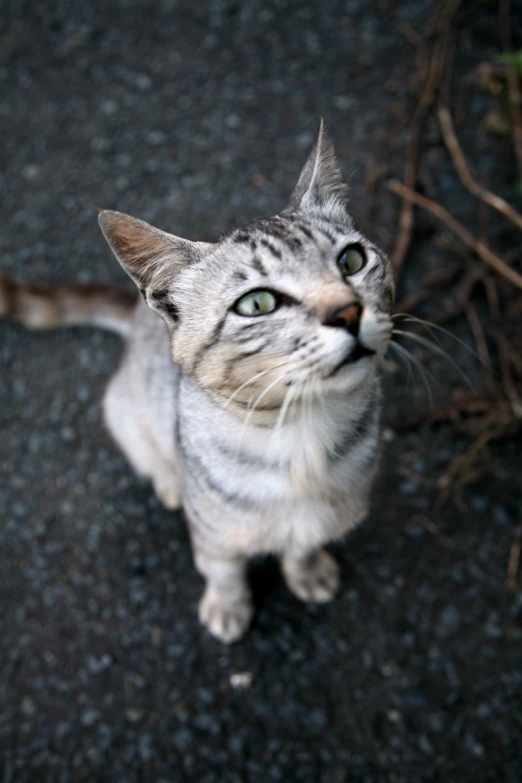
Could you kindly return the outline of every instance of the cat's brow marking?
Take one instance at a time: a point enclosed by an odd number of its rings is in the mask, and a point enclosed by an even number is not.
[[[264,267],[259,257],[254,255],[251,262],[253,267],[260,275],[264,277],[268,277],[268,273]]]
[[[260,241],[261,243],[276,259],[281,260],[282,254],[270,241],[263,237]]]

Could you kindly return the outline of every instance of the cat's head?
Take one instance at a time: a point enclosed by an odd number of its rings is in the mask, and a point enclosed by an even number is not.
[[[246,407],[255,402],[257,409],[278,408],[291,387],[293,395],[346,392],[361,384],[382,358],[391,335],[390,315],[393,299],[393,284],[390,264],[381,251],[354,228],[343,198],[345,190],[330,141],[326,137],[321,123],[316,141],[286,210],[271,218],[252,223],[211,244],[185,240],[118,212],[102,211],[99,216],[100,227],[118,260],[140,289],[148,305],[163,317],[172,335],[173,359],[202,386],[225,400],[233,395],[235,403]]]

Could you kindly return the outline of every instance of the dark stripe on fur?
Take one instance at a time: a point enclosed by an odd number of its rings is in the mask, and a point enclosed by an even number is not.
[[[280,404],[271,405],[265,404],[256,405],[254,412],[262,412],[280,410]],[[239,407],[246,409],[250,408],[253,404],[251,401],[245,402],[235,397],[231,404],[235,404]]]
[[[153,305],[171,318],[176,323],[179,319],[179,312],[178,308],[170,299],[170,293],[168,289],[152,290],[148,295],[151,302],[151,306]]]
[[[293,235],[286,225],[281,222],[277,222],[273,220],[262,225],[262,231],[269,236],[272,236],[288,246],[291,251],[295,251],[301,248],[302,244],[301,240]]]
[[[341,460],[347,457],[353,449],[363,441],[369,433],[379,412],[378,399],[378,395],[374,394],[370,399],[367,405],[356,419],[353,421],[349,430],[341,434],[340,438],[328,455],[329,461],[333,462]]]
[[[198,479],[201,479],[206,489],[210,490],[233,505],[243,508],[251,508],[256,505],[255,501],[251,498],[235,493],[229,493],[215,483],[211,471],[203,463],[199,457],[193,453],[189,453],[180,438],[180,448],[183,458],[190,470],[191,477],[198,483]]]
[[[212,395],[223,399],[227,405],[237,406],[243,410],[248,410],[254,403],[252,399],[246,401],[240,400],[236,397],[230,401],[230,395],[225,394],[213,389],[212,391]],[[274,405],[257,405],[254,412],[267,412],[279,410],[281,406],[278,404]],[[254,426],[263,428],[267,427],[272,428],[272,423],[263,424],[257,422]]]
[[[262,238],[261,243],[276,259],[281,260],[282,254],[271,242],[264,238]]]
[[[254,455],[242,448],[239,450],[234,449],[222,441],[216,440],[214,444],[221,454],[228,460],[236,464],[233,466],[238,468],[243,465],[247,465],[260,470],[281,470],[281,462],[269,462],[256,455]]]
[[[234,344],[244,344],[249,343],[255,340],[257,340],[261,337],[265,336],[264,330],[261,334],[254,334],[250,333],[244,334],[240,334],[234,338]]]
[[[315,241],[313,234],[306,226],[301,224],[297,224],[297,226],[308,239],[312,241]]]
[[[223,327],[227,317],[226,313],[220,320],[216,326],[210,338],[196,353],[192,367],[192,372],[196,372],[196,371],[206,352],[211,348],[219,341]]]
[[[337,240],[330,232],[323,228],[317,225],[316,230],[318,231],[329,240],[332,245],[335,245],[337,242]]]
[[[257,354],[265,348],[267,344],[265,343],[262,345],[257,346],[253,349],[243,351],[236,354],[233,359],[229,360],[231,364],[232,363],[237,363],[243,359]]]
[[[365,278],[370,279],[376,276],[379,276],[380,282],[384,281],[385,275],[385,271],[382,265],[377,263],[370,268],[365,271]]]
[[[266,347],[266,343],[262,346],[257,346],[253,349],[240,352],[233,357],[227,360],[223,372],[223,382],[228,383],[233,370],[236,365],[244,359],[245,359],[258,354],[262,349]]]
[[[268,274],[263,266],[262,262],[260,260],[257,256],[254,256],[251,262],[252,266],[258,273],[264,277],[268,277]]]

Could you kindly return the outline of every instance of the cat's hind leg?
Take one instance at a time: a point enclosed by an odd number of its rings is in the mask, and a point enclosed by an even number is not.
[[[138,474],[151,480],[156,494],[164,507],[171,510],[177,510],[181,505],[181,491],[178,466],[174,458],[170,458],[162,452],[147,429],[145,419],[129,393],[125,373],[120,370],[110,382],[103,400],[103,407],[105,423],[112,436]]]

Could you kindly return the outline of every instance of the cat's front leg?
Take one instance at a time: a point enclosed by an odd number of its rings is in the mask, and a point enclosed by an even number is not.
[[[246,558],[238,557],[229,559],[211,557],[196,549],[195,554],[196,567],[206,580],[206,588],[199,605],[199,619],[215,637],[225,643],[232,643],[239,640],[247,631],[253,617],[253,606],[250,588],[247,581],[246,570],[247,562]]]
[[[290,549],[284,552],[282,559],[282,570],[288,587],[293,594],[302,601],[322,603],[329,601],[335,596],[339,586],[339,566],[332,556],[323,549],[304,552]]]

